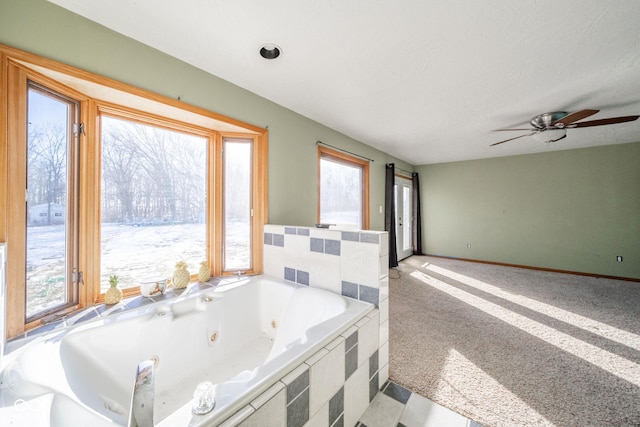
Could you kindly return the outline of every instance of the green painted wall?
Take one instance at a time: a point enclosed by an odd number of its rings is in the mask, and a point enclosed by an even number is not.
[[[371,229],[384,230],[384,218],[378,207],[384,204],[384,165],[389,161],[404,169],[413,170],[412,166],[330,129],[232,84],[83,18],[44,0],[2,0],[0,4],[0,43],[30,52],[176,99],[180,97],[184,102],[258,126],[269,128],[269,223],[310,226],[316,223],[317,201],[317,140],[372,158],[370,173],[370,207]]]
[[[420,173],[422,211],[424,216],[423,241],[425,253],[621,277],[640,278],[640,143],[633,143],[528,155],[421,166],[415,169]],[[617,254],[624,256],[622,264],[615,261]]]

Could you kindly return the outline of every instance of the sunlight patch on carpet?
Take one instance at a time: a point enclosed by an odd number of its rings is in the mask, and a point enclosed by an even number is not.
[[[442,368],[438,386],[433,396],[434,401],[449,402],[453,401],[464,402],[461,406],[467,413],[477,413],[468,407],[481,407],[484,411],[493,412],[501,415],[497,418],[509,418],[509,414],[518,414],[518,417],[511,420],[517,425],[517,420],[526,419],[533,425],[540,426],[550,426],[554,424],[528,405],[519,397],[510,391],[455,349],[450,349]]]
[[[464,284],[478,289],[553,318],[567,323],[591,333],[601,336],[609,340],[614,341],[640,351],[640,336],[565,310],[527,297],[510,293],[488,283],[427,263],[421,267]]]
[[[414,271],[410,275],[420,281],[488,314],[556,347],[588,362],[640,388],[640,365],[622,357],[585,342],[498,305],[464,291],[419,271]]]

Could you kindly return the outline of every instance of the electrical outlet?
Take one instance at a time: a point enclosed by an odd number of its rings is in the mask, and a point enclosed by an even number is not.
[[[471,248],[471,244],[469,242],[467,245],[467,248]]]
[[[616,261],[619,262],[623,262],[623,257],[621,256],[616,256]]]

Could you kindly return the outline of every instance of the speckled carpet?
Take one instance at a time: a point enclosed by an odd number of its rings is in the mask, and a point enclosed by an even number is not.
[[[423,256],[413,256],[400,263],[399,270],[390,270],[390,379],[401,385],[486,426],[640,426],[640,283],[578,276]]]

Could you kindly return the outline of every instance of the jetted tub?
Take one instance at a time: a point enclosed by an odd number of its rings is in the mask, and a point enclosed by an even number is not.
[[[156,359],[154,417],[156,426],[214,426],[240,409],[372,310],[372,305],[319,289],[302,286],[265,276],[255,276],[244,280],[223,282],[218,287],[104,318],[43,336],[11,354],[0,376],[0,422],[16,426],[103,426],[126,425],[137,365],[144,360]],[[203,380],[216,384],[216,406],[210,414],[194,416],[191,412],[193,390]]]

